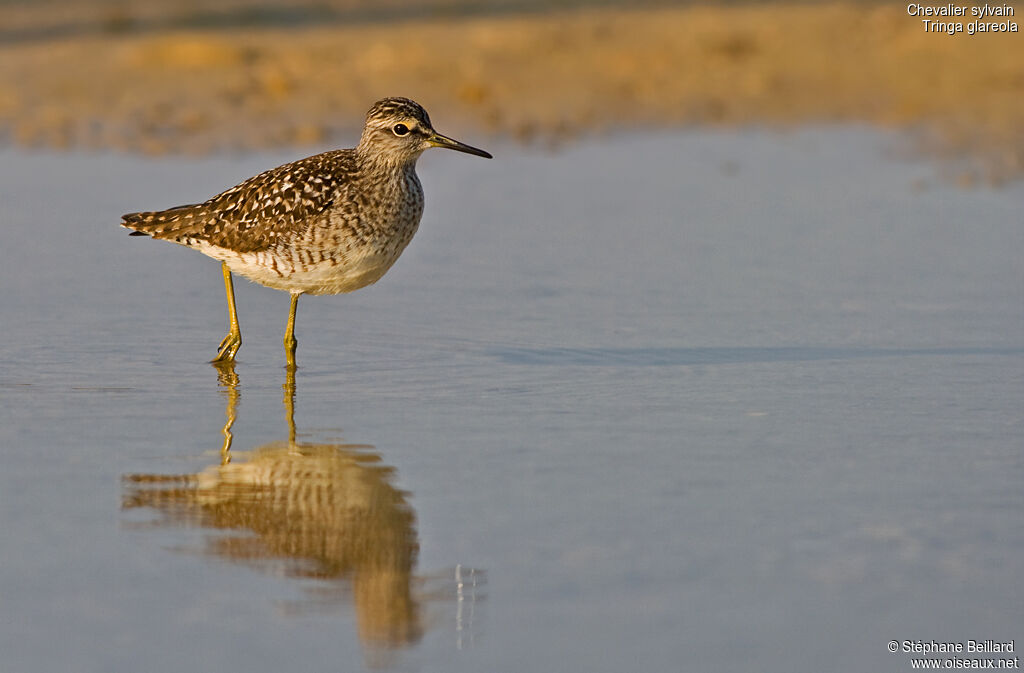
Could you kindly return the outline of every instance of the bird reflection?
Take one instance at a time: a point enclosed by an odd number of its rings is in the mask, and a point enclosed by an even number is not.
[[[415,513],[407,500],[407,494],[391,485],[394,469],[381,464],[380,456],[367,445],[297,442],[294,419],[295,389],[294,369],[289,370],[283,388],[289,440],[265,444],[245,453],[232,449],[232,429],[240,396],[238,378],[231,363],[219,366],[219,378],[228,405],[220,463],[193,475],[126,475],[123,508],[154,508],[163,515],[156,525],[201,527],[225,532],[206,541],[204,553],[246,565],[282,567],[288,576],[345,582],[345,590],[338,595],[351,595],[355,606],[360,640],[369,651],[385,651],[406,647],[418,642],[424,631],[421,602],[414,573],[418,551]]]

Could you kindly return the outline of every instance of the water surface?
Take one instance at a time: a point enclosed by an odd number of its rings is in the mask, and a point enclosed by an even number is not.
[[[932,167],[891,158],[891,138],[860,129],[817,129],[788,134],[698,133],[621,137],[546,154],[499,146],[491,163],[434,151],[420,160],[428,207],[418,236],[381,283],[346,297],[304,297],[298,310],[298,375],[286,378],[282,340],[288,296],[242,282],[235,285],[245,342],[233,373],[207,365],[227,325],[218,264],[191,251],[128,235],[116,226],[119,213],[194,201],[294,155],[154,161],[114,156],[0,154],[3,242],[0,252],[0,502],[4,669],[13,671],[350,670],[552,671],[693,670],[904,670],[910,662],[885,650],[889,639],[1022,639],[1024,345],[1021,189],[961,191],[934,178]]]

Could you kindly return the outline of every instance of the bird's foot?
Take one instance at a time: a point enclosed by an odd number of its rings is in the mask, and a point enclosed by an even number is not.
[[[211,362],[215,364],[229,362],[233,362],[236,354],[242,343],[240,332],[229,332],[220,343],[217,355]]]

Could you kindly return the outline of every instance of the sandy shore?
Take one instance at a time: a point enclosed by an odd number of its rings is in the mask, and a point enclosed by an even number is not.
[[[203,153],[217,150],[348,141],[370,102],[384,95],[407,95],[425,103],[441,129],[477,137],[484,132],[544,143],[620,128],[753,124],[787,125],[814,122],[861,122],[916,129],[928,150],[956,159],[957,171],[998,181],[1024,172],[1024,51],[1019,33],[950,34],[925,31],[920,17],[908,16],[906,4],[880,6],[820,3],[626,10],[603,9],[345,24],[269,27],[106,31],[0,42],[0,139],[17,145],[68,148],[115,148],[133,151]],[[0,23],[12,8],[0,7]]]

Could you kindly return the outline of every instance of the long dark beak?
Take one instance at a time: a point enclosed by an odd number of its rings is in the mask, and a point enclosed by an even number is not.
[[[493,158],[491,154],[485,151],[465,144],[436,132],[434,132],[426,141],[432,146],[450,149],[482,157],[490,159]]]

